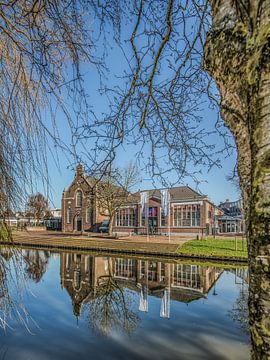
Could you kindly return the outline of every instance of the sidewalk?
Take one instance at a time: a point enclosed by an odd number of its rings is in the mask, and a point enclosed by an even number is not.
[[[106,253],[116,253],[118,254],[152,256],[158,257],[185,258],[201,260],[206,260],[240,262],[245,262],[248,260],[234,255],[230,256],[216,255],[210,253],[205,254],[199,251],[198,253],[180,251],[182,244],[189,242],[192,238],[184,237],[173,237],[170,242],[168,237],[162,236],[133,236],[119,239],[111,238],[106,235],[102,237],[98,234],[87,236],[79,234],[53,232],[31,231],[29,232],[26,231],[22,232],[14,232],[13,236],[13,240],[8,243],[3,241],[2,244],[14,246],[35,248],[40,249],[84,251],[94,251]],[[202,244],[207,245],[207,241]]]
[[[103,250],[117,252],[160,255],[171,256],[175,255],[180,244],[184,243],[188,239],[178,238],[174,239],[170,242],[168,237],[164,236],[152,236],[148,238],[145,236],[135,236],[118,239],[109,238],[108,236],[101,237],[97,235],[95,236],[88,236],[76,234],[67,234],[52,232],[32,231],[28,232],[15,232],[13,236],[13,245],[28,246],[44,248],[72,249],[93,250]]]

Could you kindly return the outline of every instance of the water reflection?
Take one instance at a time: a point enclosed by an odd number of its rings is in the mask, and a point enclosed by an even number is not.
[[[15,319],[25,327],[31,333],[29,325],[35,323],[26,308],[24,298],[26,286],[26,282],[21,253],[21,251],[15,248],[1,247],[0,250],[0,327],[5,330],[10,327],[11,319]]]
[[[72,299],[73,311],[76,317],[80,316],[82,305],[88,303],[90,304],[90,308],[93,313],[99,312],[101,317],[102,310],[107,314],[108,318],[99,320],[100,324],[104,324],[107,329],[103,332],[108,332],[108,323],[113,321],[109,318],[114,317],[118,319],[123,315],[127,317],[123,321],[124,325],[129,317],[135,323],[135,317],[127,307],[131,306],[131,302],[128,298],[128,289],[139,294],[139,300],[136,306],[139,311],[144,312],[148,312],[149,308],[148,296],[151,295],[160,299],[160,318],[171,318],[170,304],[172,300],[188,303],[202,298],[206,298],[209,291],[224,270],[213,266],[203,267],[199,265],[171,263],[165,263],[158,261],[130,259],[126,258],[104,257],[95,257],[83,254],[67,253],[62,253],[60,257],[61,279],[61,286],[65,288]],[[109,307],[115,314],[109,314]],[[90,317],[95,322],[96,318]],[[123,328],[129,328],[125,324]]]
[[[48,262],[50,255],[49,251],[31,250],[22,250],[22,254],[25,261],[25,268],[26,272],[30,279],[34,280],[35,282],[39,282],[45,273],[47,269]]]
[[[96,359],[148,359],[152,358],[169,359],[248,359],[248,338],[244,333],[245,329],[241,326],[246,318],[246,293],[248,278],[247,270],[240,269],[225,269],[215,266],[203,266],[192,263],[165,262],[155,259],[142,259],[122,257],[94,256],[90,253],[63,252],[59,253],[33,250],[24,250],[16,255],[5,248],[0,259],[5,266],[0,278],[0,317],[10,322],[15,330],[2,337],[4,345],[10,348],[6,360],[35,358],[65,360],[78,358],[88,360],[90,351]],[[34,331],[37,336],[31,336],[7,316],[8,304],[24,304],[40,327]],[[25,283],[33,296],[22,296],[19,286]],[[16,283],[11,287],[12,274],[17,274]]]
[[[228,313],[232,320],[238,323],[240,328],[245,334],[249,335],[249,313],[248,304],[249,290],[248,286],[249,282],[249,275],[247,267],[246,269],[232,269],[231,271],[235,273],[235,282],[239,287],[239,294],[232,308]]]

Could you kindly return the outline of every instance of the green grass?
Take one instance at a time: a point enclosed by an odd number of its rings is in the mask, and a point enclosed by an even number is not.
[[[6,241],[11,239],[12,235],[10,229],[8,229],[0,225],[0,241]]]
[[[204,239],[202,240],[194,240],[188,241],[178,248],[177,252],[181,254],[190,255],[214,256],[217,256],[230,258],[234,257],[241,258],[247,258],[247,244],[246,240],[238,239],[237,242],[237,248],[235,239]]]

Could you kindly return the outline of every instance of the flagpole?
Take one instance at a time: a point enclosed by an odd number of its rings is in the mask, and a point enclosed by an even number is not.
[[[149,205],[147,200],[146,210],[145,219],[146,219],[146,223],[147,237],[147,241],[149,241],[149,223],[148,219],[149,211]]]
[[[170,206],[170,197],[169,200],[169,243],[171,240],[171,234],[170,230],[171,226],[170,222],[171,220],[171,213],[170,209],[171,211]]]

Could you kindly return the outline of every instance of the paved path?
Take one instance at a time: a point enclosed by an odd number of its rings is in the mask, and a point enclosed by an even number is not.
[[[13,242],[15,245],[39,247],[49,248],[70,249],[95,250],[144,254],[152,254],[170,256],[174,255],[180,243],[187,241],[182,239],[176,243],[174,238],[174,243],[170,243],[168,238],[163,239],[159,238],[159,242],[156,241],[151,237],[148,242],[146,237],[137,238],[117,239],[90,237],[79,236],[52,232],[44,232],[39,231],[35,232],[15,232],[13,238]]]

